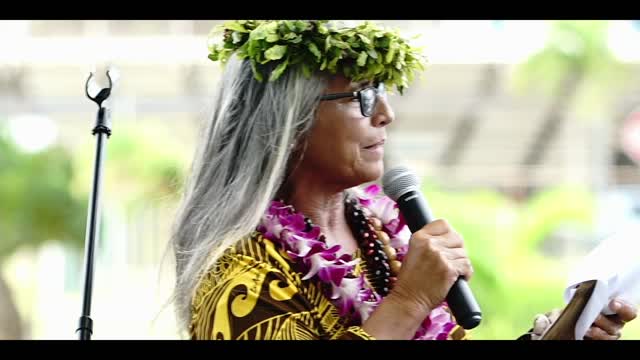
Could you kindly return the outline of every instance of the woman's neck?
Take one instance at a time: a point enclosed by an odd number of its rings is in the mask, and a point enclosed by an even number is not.
[[[310,218],[314,225],[319,226],[323,235],[326,237],[327,245],[330,246],[338,244],[342,247],[341,253],[346,253],[353,254],[357,247],[357,243],[346,220],[344,198],[345,195],[344,190],[326,187],[326,183],[321,183],[311,178],[298,178],[294,183],[290,184],[282,194],[282,200],[291,205],[299,212]]]

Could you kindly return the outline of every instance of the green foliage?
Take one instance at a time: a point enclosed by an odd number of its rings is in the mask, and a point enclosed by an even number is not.
[[[617,60],[609,48],[608,41],[609,22],[601,20],[589,21],[582,20],[574,21],[549,21],[549,32],[547,40],[543,48],[531,56],[516,68],[513,85],[520,91],[537,88],[548,93],[553,93],[570,72],[580,72],[585,80],[581,85],[576,101],[587,115],[601,109],[615,92],[611,92],[611,86],[621,85],[628,80],[629,67]]]
[[[574,68],[584,72],[608,72],[617,62],[608,48],[607,39],[608,22],[604,21],[552,21],[550,25],[548,37],[544,47],[530,57],[519,67],[517,80],[521,86],[533,84],[544,84],[550,89],[554,89],[555,85],[569,72]]]
[[[424,185],[423,191],[437,217],[446,219],[465,238],[465,244],[474,267],[474,276],[470,283],[484,314],[483,323],[470,333],[473,339],[515,339],[530,328],[535,315],[565,306],[562,298],[568,267],[562,260],[543,254],[541,247],[543,241],[556,230],[569,224],[588,232],[592,224],[595,206],[593,196],[586,189],[566,188],[548,189],[534,196],[524,203],[520,204],[499,193],[488,190],[480,190],[465,192],[449,192],[442,190],[434,183]]]
[[[588,231],[593,221],[595,201],[585,189],[578,189],[571,187],[556,187],[542,192],[533,197],[526,203],[520,216],[519,226],[514,236],[522,243],[519,247],[522,251],[532,251],[540,247],[542,241],[549,234],[563,225],[568,225],[585,232]]]
[[[66,151],[60,148],[52,148],[33,154],[23,152],[6,136],[0,133],[0,233],[3,237],[0,241],[0,259],[8,256],[21,247],[36,247],[47,241],[54,240],[64,241],[77,248],[82,248],[84,241],[87,207],[86,197],[74,197],[69,189],[73,174],[72,161]]]
[[[229,21],[215,29],[211,36],[223,35],[223,42],[209,45],[209,59],[224,63],[234,54],[241,59],[250,58],[255,78],[260,81],[264,81],[265,73],[270,70],[269,81],[276,81],[287,68],[297,68],[308,77],[315,72],[327,71],[332,74],[340,74],[356,82],[368,80],[386,83],[390,89],[394,84],[400,93],[413,81],[416,73],[424,70],[425,60],[417,48],[413,47],[394,30],[383,28],[367,22],[352,28],[340,27],[335,23],[323,20],[312,21],[292,20],[239,20]]]
[[[123,122],[119,124],[105,146],[106,154],[104,159],[103,182],[103,190],[105,200],[113,199],[117,202],[127,205],[143,204],[149,202],[173,201],[177,199],[178,191],[181,187],[186,171],[185,166],[188,162],[184,148],[172,138],[158,130],[148,126],[131,124]],[[81,193],[88,193],[91,189],[91,181],[93,174],[93,157],[95,153],[95,141],[92,137],[88,139],[74,160],[78,175],[74,178],[74,188]]]
[[[21,247],[37,247],[47,241],[56,240],[63,241],[79,250],[84,247],[86,221],[89,195],[91,191],[96,143],[95,137],[91,136],[88,130],[85,144],[71,156],[65,148],[53,147],[34,154],[23,152],[0,130],[0,235],[0,259],[7,257]],[[168,145],[172,142],[158,132],[120,125],[111,138],[106,141],[101,195],[103,206],[112,200],[130,205],[152,201],[175,200],[184,176],[184,160],[178,144]]]

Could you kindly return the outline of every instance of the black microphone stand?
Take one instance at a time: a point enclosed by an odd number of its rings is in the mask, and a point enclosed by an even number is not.
[[[111,134],[110,123],[110,114],[108,109],[102,106],[103,101],[110,96],[113,83],[109,71],[107,71],[107,75],[109,82],[109,87],[101,89],[97,94],[93,96],[89,94],[89,85],[94,76],[92,71],[86,83],[86,93],[87,97],[98,104],[99,109],[97,115],[95,126],[92,131],[92,135],[97,135],[97,148],[94,167],[93,187],[88,209],[88,218],[85,237],[85,267],[84,290],[82,314],[79,320],[79,326],[76,330],[79,334],[79,340],[90,340],[93,332],[93,322],[90,316],[93,279],[94,249],[97,231],[99,227],[100,193],[103,164],[103,148],[105,141]]]

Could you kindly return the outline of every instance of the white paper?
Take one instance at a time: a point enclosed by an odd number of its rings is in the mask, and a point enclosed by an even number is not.
[[[564,294],[564,298],[567,303],[571,300],[578,285],[584,281],[597,280],[593,293],[576,325],[575,334],[575,339],[583,339],[586,332],[597,317],[599,313],[608,314],[614,314],[608,307],[610,301],[614,298],[619,298],[637,306],[640,302],[640,225],[629,225],[619,232],[605,239],[582,260],[570,273],[567,287]]]

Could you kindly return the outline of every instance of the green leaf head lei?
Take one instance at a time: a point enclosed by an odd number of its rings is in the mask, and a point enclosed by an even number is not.
[[[230,20],[214,29],[209,40],[214,40],[222,32],[222,42],[210,43],[208,57],[213,61],[221,61],[222,65],[234,54],[240,59],[249,59],[256,79],[261,82],[268,76],[268,81],[275,81],[288,69],[296,69],[303,72],[309,78],[313,73],[326,71],[332,74],[340,74],[356,82],[367,80],[384,83],[390,91],[394,85],[401,95],[417,75],[424,70],[426,61],[419,48],[411,46],[396,30],[380,27],[370,22],[365,22],[354,27],[341,26],[335,22],[324,20]]]

